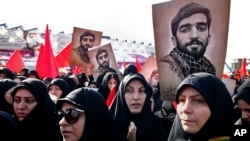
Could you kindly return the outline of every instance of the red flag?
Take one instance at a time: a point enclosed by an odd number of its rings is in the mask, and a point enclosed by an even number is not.
[[[70,49],[71,49],[72,44],[71,42],[59,52],[55,58],[56,58],[56,61],[59,68],[61,68],[69,66]]]
[[[10,70],[14,72],[19,73],[21,69],[25,67],[25,65],[22,57],[19,50],[16,49],[12,55],[9,59],[7,63],[6,62],[6,67],[10,69]]]
[[[52,49],[52,47],[50,39],[50,35],[49,31],[48,24],[46,25],[45,38],[45,45],[43,49],[41,46],[40,50],[36,66],[36,70],[42,79],[43,78],[48,77],[53,78],[57,77],[59,74],[59,72],[55,57],[54,56]]]
[[[116,87],[113,87],[111,90],[109,95],[106,101],[107,106],[110,107],[110,106],[112,102],[115,97],[116,93]]]
[[[45,48],[45,47],[42,42],[40,45],[38,58],[37,59],[36,66],[36,70],[40,77],[44,76],[43,75],[43,65],[41,65],[47,63],[44,61],[47,61],[43,58],[45,58],[45,52],[44,54]]]
[[[229,76],[227,74],[223,73],[222,78],[229,78]]]
[[[138,72],[142,71],[141,70],[141,67],[137,57],[137,54],[136,56],[136,67]]]
[[[241,66],[240,71],[240,77],[242,77],[246,75],[247,75],[246,64],[246,58],[244,58],[243,57]]]
[[[78,74],[84,70],[82,68],[78,66],[74,66],[72,69],[72,73],[74,74]]]

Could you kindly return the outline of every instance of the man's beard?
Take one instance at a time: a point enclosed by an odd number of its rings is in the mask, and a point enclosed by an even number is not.
[[[181,47],[178,40],[177,41],[177,48],[183,52],[195,58],[195,59],[199,59],[203,57],[206,51],[206,48],[208,44],[208,39],[205,44],[204,44],[198,40],[196,39],[194,39],[184,45],[184,48],[183,46]],[[199,45],[201,46],[201,50],[197,51],[191,51],[187,50],[188,46],[192,45],[194,44]]]
[[[83,45],[85,46],[81,45],[81,50],[85,52],[87,52],[90,46],[88,45]]]
[[[100,65],[103,67],[109,67],[109,62],[104,62]]]

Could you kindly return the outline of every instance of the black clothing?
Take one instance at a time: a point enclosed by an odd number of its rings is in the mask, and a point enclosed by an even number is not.
[[[26,140],[22,132],[18,123],[13,117],[12,115],[3,111],[0,111],[0,126],[1,140],[16,141],[26,141]]]
[[[87,88],[78,88],[70,93],[64,98],[58,100],[56,104],[57,109],[61,109],[62,108],[62,104],[65,102],[69,103],[85,111],[86,118],[83,136],[81,137],[80,141],[123,141],[117,127],[111,114],[107,106],[103,97],[97,92],[91,89]]]
[[[166,141],[167,139],[167,134],[159,118],[155,116],[151,110],[151,105],[150,98],[152,94],[152,89],[149,85],[147,81],[145,79],[143,75],[136,73],[130,73],[125,76],[121,82],[117,93],[114,101],[111,106],[111,110],[114,115],[114,117],[121,131],[123,136],[126,137],[128,133],[128,128],[132,120],[135,124],[137,128],[136,137],[136,141]],[[139,114],[131,114],[125,100],[125,92],[127,85],[133,80],[139,80],[144,85],[145,89],[146,97],[142,110]]]
[[[207,103],[209,107],[211,114],[207,121],[201,129],[195,134],[189,134],[184,131],[181,122],[179,115],[177,114],[175,119],[169,136],[168,141],[182,140],[183,141],[207,141],[212,138],[223,136],[230,136],[233,126],[233,118],[234,114],[233,107],[233,103],[230,94],[227,89],[224,83],[218,78],[214,75],[207,73],[196,73],[191,75],[184,79],[177,89],[176,97],[176,101],[178,101],[178,97],[182,91],[185,86],[190,86],[197,90],[203,96]]]
[[[56,123],[56,115],[55,117],[56,108],[54,103],[49,96],[46,84],[41,80],[34,78],[27,78],[18,84],[14,89],[12,93],[13,99],[18,90],[22,88],[29,90],[36,100],[37,104],[36,105],[28,115],[21,121],[20,122],[19,120],[22,131],[27,139],[30,141],[41,140],[45,141],[46,140],[61,141],[62,139],[59,126]],[[18,120],[16,113],[14,113],[14,117]]]
[[[171,101],[163,101],[162,104],[161,110],[157,111],[154,113],[157,117],[161,119],[162,122],[164,127],[165,127],[167,133],[169,134],[173,123],[176,115],[176,111]]]
[[[50,83],[48,87],[48,91],[50,88],[50,86],[55,85],[59,87],[62,91],[62,94],[60,98],[62,98],[66,96],[71,90],[69,85],[64,79],[60,78],[57,78],[53,79]]]
[[[13,106],[9,103],[6,101],[5,96],[4,96],[7,91],[13,87],[17,85],[17,84],[14,80],[10,79],[4,79],[0,80],[0,110],[4,111],[10,114],[13,114],[14,113]]]
[[[124,69],[123,73],[123,77],[130,73],[137,73],[138,71],[137,72],[137,67],[136,66],[132,64],[128,64]]]
[[[120,82],[120,81],[119,77],[117,73],[109,72],[111,73],[109,73],[105,75],[101,84],[98,90],[99,93],[104,97],[105,101],[107,100],[111,90],[109,89],[108,82],[113,78],[115,79],[117,83],[116,88],[116,90],[118,90]]]

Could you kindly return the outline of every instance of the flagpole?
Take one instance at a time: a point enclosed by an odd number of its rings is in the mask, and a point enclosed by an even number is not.
[[[233,72],[230,66],[225,62],[226,67],[228,68],[231,73],[233,73]]]

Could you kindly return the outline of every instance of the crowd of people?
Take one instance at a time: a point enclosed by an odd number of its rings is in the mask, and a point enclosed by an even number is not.
[[[0,115],[1,133],[5,135],[8,132],[14,133],[11,138],[19,137],[19,140],[31,141],[40,139],[44,140],[65,141],[107,140],[112,141],[171,141],[188,140],[192,141],[223,140],[230,140],[235,125],[240,125],[250,131],[250,80],[246,79],[237,85],[234,96],[232,96],[221,79],[210,73],[202,72],[191,74],[184,79],[179,86],[176,92],[176,101],[169,101],[160,99],[159,80],[156,84],[152,85],[149,80],[137,71],[135,65],[129,64],[125,69],[120,79],[118,73],[111,70],[104,73],[96,80],[84,73],[76,74],[69,72],[54,78],[40,78],[36,71],[25,68],[17,74],[12,72],[6,67],[0,68]],[[107,106],[107,100],[110,99],[111,92],[116,93],[112,98],[112,102]]]

